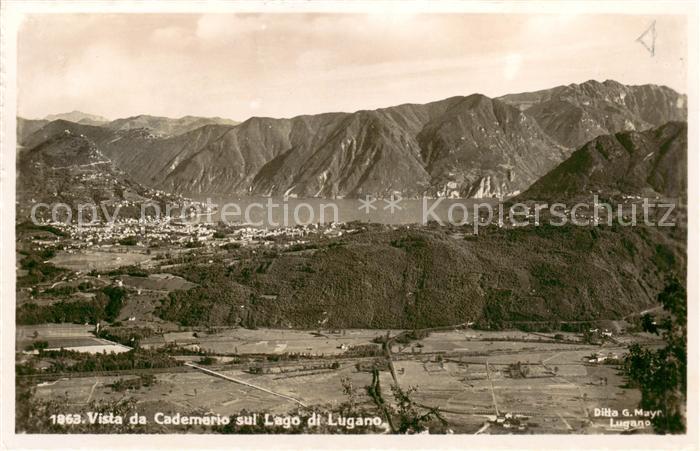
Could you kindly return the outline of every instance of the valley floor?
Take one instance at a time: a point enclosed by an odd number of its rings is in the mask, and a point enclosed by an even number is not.
[[[428,337],[406,345],[392,344],[392,357],[398,383],[404,390],[415,386],[413,397],[418,404],[439,408],[448,424],[447,428],[454,433],[619,433],[625,431],[602,415],[605,409],[634,411],[639,401],[639,391],[626,387],[615,360],[625,352],[627,343],[654,341],[649,336],[638,334],[618,337],[617,343],[594,345],[578,342],[574,333],[555,341],[550,334],[532,334],[514,331],[494,332],[460,329],[431,333]],[[347,401],[343,383],[357,387],[357,404],[371,411],[373,404],[363,388],[372,382],[372,375],[365,367],[378,361],[377,357],[351,357],[340,348],[347,345],[370,344],[380,331],[352,330],[341,332],[229,329],[195,339],[210,360],[205,362],[200,355],[178,355],[175,359],[209,369],[234,380],[225,379],[187,366],[181,366],[153,371],[96,372],[92,374],[58,374],[50,379],[26,377],[34,387],[36,400],[58,403],[66,411],[83,409],[94,403],[114,403],[130,397],[139,413],[152,419],[156,412],[202,412],[234,417],[245,412],[264,412],[277,415],[298,411],[300,401],[311,411],[331,411]],[[156,375],[152,385],[119,391],[114,389],[115,381],[128,380],[145,373]],[[309,358],[296,361],[270,358],[259,360],[261,356],[282,356],[282,351],[304,350]],[[390,371],[380,371],[380,383],[386,393],[394,382]],[[169,334],[168,339],[184,343],[192,339],[192,333]],[[174,426],[152,425],[152,432],[185,432]],[[527,369],[524,375],[512,374],[515,363]],[[651,429],[640,428],[639,432],[652,433]],[[25,336],[31,326],[20,329]],[[259,373],[253,375],[252,367],[260,368]],[[105,424],[102,431],[109,432],[110,426]]]

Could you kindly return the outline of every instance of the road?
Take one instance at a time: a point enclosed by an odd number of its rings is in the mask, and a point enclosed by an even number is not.
[[[488,359],[487,361],[486,359],[485,365],[487,374],[488,381],[489,380],[491,391],[492,396],[496,415],[499,415],[499,411],[496,397],[493,382],[491,378]]]
[[[211,375],[221,378],[243,385],[271,394],[275,396],[290,400],[298,404],[303,407],[308,407],[302,401],[296,398],[273,391],[250,383],[239,379],[234,378],[230,376],[188,362],[185,365]]]
[[[663,305],[659,305],[659,306],[654,307],[637,312],[634,312],[630,314],[623,317],[623,319],[627,319],[631,317],[638,316],[642,316],[648,313],[654,312],[663,309]]]

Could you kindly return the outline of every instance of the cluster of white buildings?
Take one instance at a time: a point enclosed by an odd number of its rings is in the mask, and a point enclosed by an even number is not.
[[[308,237],[315,236],[338,237],[349,231],[342,228],[342,224],[318,225],[317,224],[278,228],[261,228],[244,226],[227,231],[224,239],[214,239],[217,228],[215,224],[180,221],[164,218],[148,217],[142,220],[131,218],[118,218],[111,222],[104,222],[92,224],[67,224],[63,222],[46,221],[44,224],[53,226],[67,233],[69,240],[61,242],[69,249],[78,249],[90,247],[110,247],[121,246],[120,241],[132,237],[136,237],[136,245],[145,246],[155,242],[163,244],[185,244],[192,242],[219,246],[229,243],[237,243],[242,246],[251,245],[266,245],[281,244],[286,247],[309,243]],[[275,243],[277,238],[284,239],[283,243]]]

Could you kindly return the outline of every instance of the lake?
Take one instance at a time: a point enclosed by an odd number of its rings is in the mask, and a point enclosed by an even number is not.
[[[231,224],[247,224],[260,227],[282,227],[313,223],[346,222],[355,221],[388,224],[412,224],[439,219],[446,222],[451,218],[452,222],[462,221],[467,213],[467,218],[472,218],[474,208],[488,209],[485,205],[497,205],[498,199],[378,199],[372,200],[346,199],[298,198],[268,197],[251,197],[245,196],[235,197],[189,195],[191,199],[213,205],[216,211],[211,215],[211,220],[215,222],[222,220]],[[203,221],[209,221],[205,214]]]

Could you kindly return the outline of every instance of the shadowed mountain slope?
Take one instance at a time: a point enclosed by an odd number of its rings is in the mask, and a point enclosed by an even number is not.
[[[667,88],[650,85],[626,86],[610,81],[602,83],[592,81],[530,93],[507,95],[495,100],[479,94],[422,104],[406,104],[377,110],[298,116],[290,119],[252,118],[238,125],[210,124],[198,127],[200,118],[167,119],[142,116],[114,121],[100,128],[60,121],[50,123],[21,142],[30,148],[67,129],[90,138],[106,156],[138,182],[158,189],[185,194],[236,194],[341,197],[386,196],[397,192],[403,196],[508,197],[520,193],[570,155],[573,150],[599,135],[653,128],[673,120],[686,120],[685,97]],[[178,126],[171,121],[185,121]]]
[[[687,123],[671,122],[660,127],[642,132],[624,132],[597,137],[572,154],[569,158],[532,185],[520,198],[525,199],[560,199],[590,193],[601,193],[607,195],[616,195],[620,194],[674,197],[682,197],[687,195]]]

